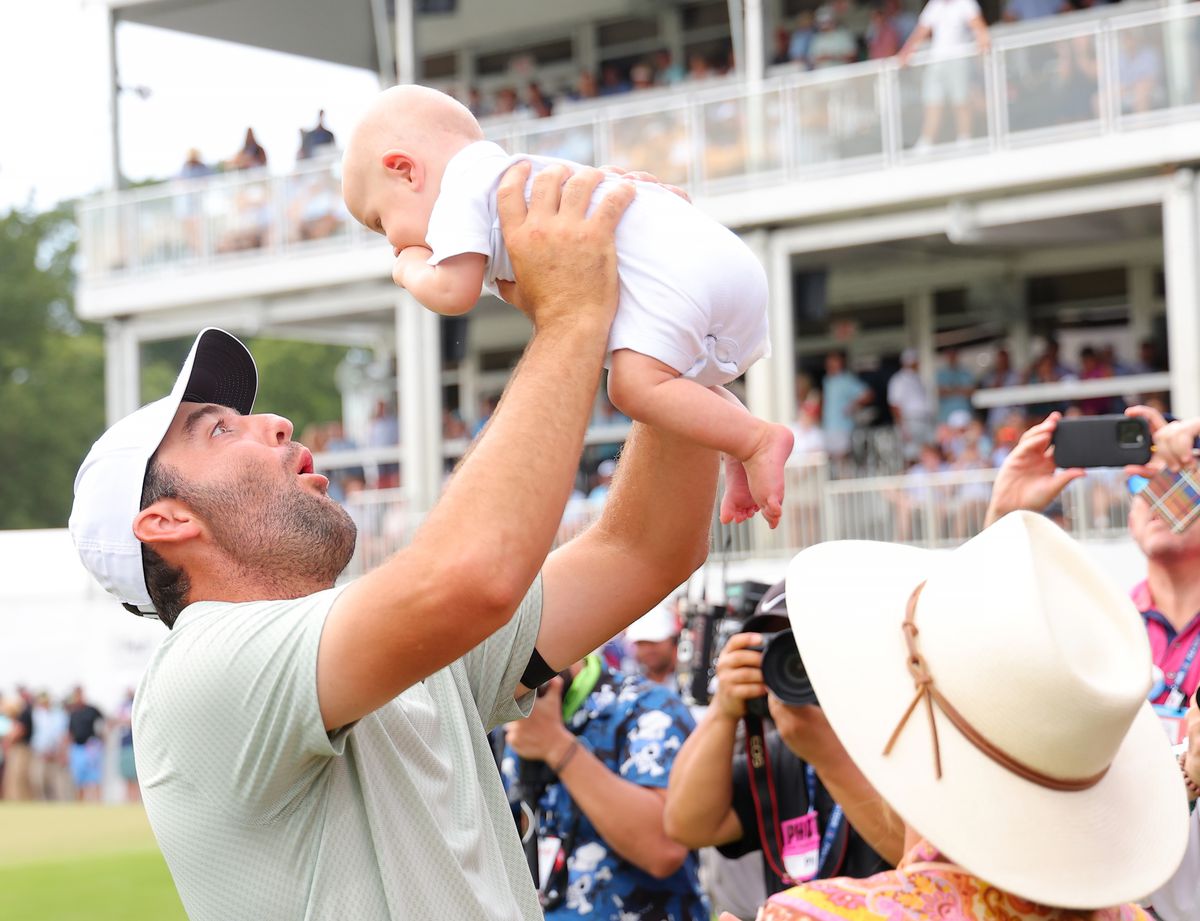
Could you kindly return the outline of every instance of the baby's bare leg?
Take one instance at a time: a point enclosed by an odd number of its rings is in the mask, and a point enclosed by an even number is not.
[[[779,522],[783,492],[783,467],[792,448],[793,436],[789,428],[755,418],[731,393],[720,387],[709,389],[680,376],[675,370],[657,360],[625,348],[613,353],[609,378],[609,394],[614,406],[632,418],[720,451],[745,467],[744,473],[727,465],[726,501],[722,503],[722,521],[743,520],[759,507],[772,528]]]

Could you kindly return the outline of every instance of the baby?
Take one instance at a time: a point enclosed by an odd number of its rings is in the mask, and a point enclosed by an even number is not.
[[[779,523],[784,489],[784,465],[794,443],[790,428],[755,418],[723,385],[742,375],[755,360],[768,355],[766,277],[759,261],[737,236],[671,192],[654,184],[641,184],[615,235],[621,293],[608,344],[609,396],[615,406],[631,418],[724,452],[726,485],[720,512],[721,522],[744,521],[760,510],[772,529]],[[427,307],[442,315],[460,315],[474,307],[483,288],[499,295],[514,275],[499,229],[495,196],[501,177],[514,162],[529,159],[535,172],[566,161],[523,155],[512,156],[487,140],[471,112],[446,94],[420,86],[397,86],[383,92],[356,129],[343,158],[343,190],[348,210],[367,227],[386,236],[396,255],[392,278]],[[610,179],[595,192],[602,198]]]

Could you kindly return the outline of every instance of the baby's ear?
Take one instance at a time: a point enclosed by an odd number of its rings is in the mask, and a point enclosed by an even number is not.
[[[389,149],[383,154],[381,162],[383,166],[392,177],[411,183],[419,188],[423,181],[424,172],[421,166],[413,156],[401,149]]]

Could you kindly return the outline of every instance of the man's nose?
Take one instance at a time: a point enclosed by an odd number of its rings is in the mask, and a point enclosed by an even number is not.
[[[285,444],[291,441],[293,430],[293,425],[287,418],[272,414],[261,414],[260,418],[262,421],[264,434],[273,444]]]

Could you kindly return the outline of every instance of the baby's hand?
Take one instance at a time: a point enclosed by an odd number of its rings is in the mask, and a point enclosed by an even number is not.
[[[433,253],[428,247],[421,245],[414,245],[403,248],[397,255],[392,274],[393,280],[398,286],[409,288],[405,281],[406,274],[418,268],[428,268],[428,260]]]

